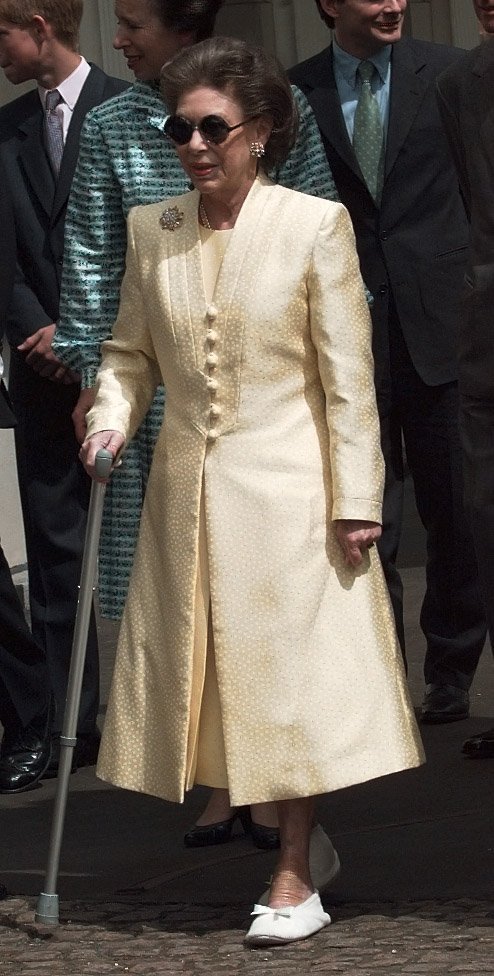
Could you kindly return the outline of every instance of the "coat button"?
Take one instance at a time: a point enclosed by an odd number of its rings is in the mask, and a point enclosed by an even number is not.
[[[219,418],[221,415],[221,408],[216,404],[211,404],[210,409],[210,416],[213,418]]]
[[[212,428],[207,433],[207,439],[209,442],[213,442],[217,440],[219,435],[219,433],[216,429]]]
[[[208,329],[206,335],[207,341],[212,345],[214,345],[217,341],[218,337],[218,333],[214,330],[212,329]]]
[[[215,392],[218,388],[218,382],[216,379],[212,378],[208,378],[206,383],[208,391]]]
[[[215,352],[210,352],[206,357],[206,362],[208,367],[213,368],[217,367],[218,361],[218,356]]]
[[[217,318],[218,312],[218,311],[215,305],[212,304],[208,306],[206,311],[206,315],[209,320],[213,321]]]

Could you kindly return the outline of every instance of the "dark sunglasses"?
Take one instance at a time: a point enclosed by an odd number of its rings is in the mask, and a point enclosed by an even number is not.
[[[167,118],[164,125],[164,132],[176,144],[182,146],[190,142],[194,132],[198,130],[205,142],[218,145],[224,142],[230,133],[258,116],[253,116],[233,126],[229,126],[221,117],[214,115],[206,115],[196,126],[187,119],[178,115],[172,115]]]

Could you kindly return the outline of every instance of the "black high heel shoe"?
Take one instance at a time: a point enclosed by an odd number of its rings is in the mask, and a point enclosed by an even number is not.
[[[279,828],[268,826],[256,823],[251,818],[250,823],[250,833],[254,846],[263,850],[272,850],[279,849],[280,845],[280,833]]]
[[[244,807],[239,807],[234,812],[231,817],[223,821],[205,825],[196,825],[187,832],[184,837],[184,845],[189,848],[194,848],[218,845],[226,843],[233,839],[232,835],[234,824],[238,819],[241,823],[244,834],[250,833],[250,814],[248,808]]]

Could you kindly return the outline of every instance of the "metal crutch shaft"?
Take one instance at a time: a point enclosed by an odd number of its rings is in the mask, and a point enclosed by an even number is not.
[[[101,525],[106,484],[93,481],[91,491],[81,572],[81,576],[72,648],[66,700],[60,745],[60,757],[47,867],[44,889],[39,895],[35,915],[35,921],[54,925],[59,923],[59,900],[56,892],[70,776],[74,749],[77,743],[77,725],[86,653],[86,646],[92,606]],[[95,466],[98,478],[109,478],[114,456],[107,450],[101,449],[97,452]]]

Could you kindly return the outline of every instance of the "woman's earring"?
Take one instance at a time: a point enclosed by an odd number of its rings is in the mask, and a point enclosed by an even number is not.
[[[252,156],[259,159],[265,155],[265,148],[263,142],[255,141],[251,143],[249,151]]]

